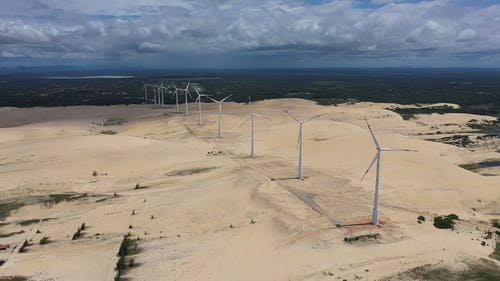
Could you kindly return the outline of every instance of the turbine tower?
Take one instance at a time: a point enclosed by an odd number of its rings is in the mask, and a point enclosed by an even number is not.
[[[249,121],[251,121],[251,150],[250,154],[251,158],[255,158],[256,156],[255,152],[254,137],[254,116],[259,117],[265,119],[269,119],[257,113],[255,113],[252,102],[251,101],[249,96],[249,104],[251,108],[251,113],[249,117],[240,125],[240,127],[247,123]]]
[[[299,123],[299,133],[298,140],[297,144],[299,148],[299,156],[298,173],[298,177],[299,181],[304,179],[303,174],[303,163],[302,165],[303,159],[303,124],[307,122],[326,114],[326,112],[324,113],[319,114],[311,116],[303,120],[302,120],[292,113],[287,109],[285,109],[285,112],[289,114],[293,119]]]
[[[219,108],[218,125],[218,138],[221,138],[221,121],[222,107],[222,103],[230,97],[231,95],[228,96],[219,101],[216,100],[210,97],[208,98],[210,99],[214,102],[219,104]]]
[[[376,149],[376,153],[373,159],[368,168],[360,180],[362,181],[376,161],[376,168],[375,194],[374,195],[374,203],[372,215],[372,225],[379,225],[379,199],[380,177],[380,171],[381,153],[384,151],[416,151],[416,150],[396,148],[384,148],[380,146],[367,120],[365,119],[367,125],[375,145]]]
[[[178,97],[179,91],[182,89],[177,88],[177,87],[173,82],[172,84],[174,88],[174,90],[172,94],[173,95],[175,95],[176,105],[176,112],[177,114],[181,112],[179,112],[179,106]]]
[[[189,115],[188,102],[188,95],[191,96],[190,92],[189,91],[190,81],[188,81],[188,82],[185,89],[183,89],[185,96],[185,115],[187,116]]]
[[[197,98],[195,102],[199,103],[198,104],[198,110],[199,114],[198,121],[200,127],[202,124],[202,110],[201,106],[202,100],[201,102],[202,97],[209,97],[208,95],[204,94],[200,94],[199,90],[201,90],[201,89],[197,84],[194,88],[195,91],[197,95]]]
[[[156,106],[157,102],[157,85],[155,84],[151,85],[153,86],[153,93],[154,103]]]
[[[154,90],[154,86],[152,84],[143,82],[144,96],[146,103],[148,102],[147,87],[153,87]]]

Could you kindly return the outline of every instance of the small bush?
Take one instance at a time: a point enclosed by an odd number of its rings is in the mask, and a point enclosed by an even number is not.
[[[98,172],[94,170],[92,174],[93,177],[94,175],[94,177],[98,175]]]
[[[433,224],[436,228],[443,229],[452,229],[455,223],[450,217],[444,216],[438,216],[434,218],[434,222]]]
[[[76,232],[73,234],[72,239],[73,240],[78,240],[76,239],[80,238],[81,234],[81,230],[79,227]]]
[[[81,231],[84,231],[86,228],[85,222],[84,224],[83,222],[80,228]]]
[[[141,185],[140,187],[140,183],[137,183],[135,187],[135,189],[140,189]]]
[[[423,215],[419,215],[417,218],[418,221],[425,221],[426,219]]]
[[[493,227],[500,229],[500,221],[497,219],[493,219],[491,222]]]
[[[49,237],[48,236],[44,236],[41,240],[40,238],[39,244],[42,245],[50,243]]]
[[[449,214],[447,217],[453,220],[459,220],[459,216],[455,214]]]
[[[22,253],[26,252],[28,246],[29,247],[30,245],[28,240],[24,240],[24,241],[19,250],[20,253]]]

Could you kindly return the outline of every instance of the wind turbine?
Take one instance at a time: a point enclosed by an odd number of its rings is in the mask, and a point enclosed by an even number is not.
[[[177,115],[179,112],[179,108],[178,97],[179,91],[182,89],[177,88],[177,87],[173,82],[172,84],[174,88],[174,90],[172,94],[173,95],[175,95],[176,103],[176,111]]]
[[[285,112],[289,114],[293,119],[299,123],[299,133],[297,145],[299,146],[299,157],[298,176],[299,180],[303,180],[304,179],[303,174],[303,163],[302,165],[303,159],[303,124],[307,122],[326,114],[326,112],[324,113],[319,114],[311,116],[303,120],[302,120],[292,113],[286,109],[285,108]]]
[[[208,98],[210,99],[214,102],[219,104],[219,110],[218,127],[218,138],[221,138],[221,121],[222,107],[222,103],[230,97],[231,95],[228,96],[219,101],[216,100],[210,97]]]
[[[375,188],[374,203],[372,217],[372,225],[379,225],[379,199],[380,177],[380,171],[381,153],[384,151],[416,151],[416,150],[397,148],[384,148],[380,146],[367,120],[365,119],[367,125],[373,139],[376,149],[376,153],[373,159],[368,168],[360,180],[362,181],[376,161],[377,164],[376,169],[376,177]]]
[[[195,102],[198,102],[198,107],[199,115],[198,122],[200,127],[202,124],[202,110],[201,106],[202,100],[201,102],[202,97],[210,97],[206,94],[200,94],[199,90],[199,86],[197,84],[194,88],[195,91],[198,97],[197,98]]]
[[[255,158],[256,156],[255,152],[254,139],[254,116],[262,118],[267,119],[267,118],[257,113],[255,113],[252,103],[249,96],[249,102],[251,109],[251,114],[240,126],[240,127],[247,123],[249,121],[251,121],[251,152],[250,154],[251,158]]]
[[[188,93],[190,97],[191,95],[189,91],[190,81],[188,81],[188,82],[185,89],[181,89],[182,92],[183,90],[185,97],[185,115],[187,116],[189,115],[188,102]]]
[[[144,81],[143,83],[143,87],[144,93],[145,102],[147,103],[147,89],[148,83],[147,85]]]
[[[157,88],[155,84],[151,85],[153,86],[153,95],[154,103],[156,106],[157,100]]]

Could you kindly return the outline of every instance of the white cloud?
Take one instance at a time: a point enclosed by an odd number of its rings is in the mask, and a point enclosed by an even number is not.
[[[423,50],[441,55],[453,56],[462,53],[495,51],[500,44],[500,5],[472,8],[457,5],[455,1],[443,0],[429,0],[416,3],[404,1],[372,0],[378,4],[395,3],[372,9],[361,9],[356,6],[357,1],[328,1],[320,5],[308,5],[302,0],[274,0],[270,1],[258,0],[145,0],[139,1],[125,0],[119,1],[85,0],[1,0],[0,5],[0,50],[3,58],[12,55],[40,57],[67,57],[104,58],[108,57],[128,59],[133,54],[137,56],[147,53],[190,54],[216,54],[241,51],[270,52],[293,51],[297,54],[303,53],[329,56],[364,55],[371,52],[381,56],[397,54],[401,56],[418,55]]]

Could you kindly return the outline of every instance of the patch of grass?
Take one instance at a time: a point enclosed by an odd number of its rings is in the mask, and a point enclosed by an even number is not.
[[[113,135],[117,134],[117,132],[112,130],[103,130],[99,133],[102,134],[109,135]]]
[[[22,230],[20,231],[7,233],[5,234],[1,234],[0,232],[0,238],[5,238],[20,234],[24,233],[26,231]]]
[[[25,226],[37,223],[41,221],[42,222],[47,221],[53,219],[51,218],[46,218],[42,219],[31,219],[18,222],[17,223],[18,225]]]
[[[104,127],[109,126],[113,126],[122,125],[122,124],[127,122],[127,120],[120,118],[107,118],[102,122],[102,126]]]
[[[135,260],[132,258],[128,259],[127,256],[132,255],[138,253],[137,240],[131,239],[130,232],[129,234],[124,235],[123,239],[120,245],[117,255],[119,258],[116,264],[115,270],[116,274],[114,280],[121,280],[121,276],[123,272],[132,267],[136,266]]]
[[[490,257],[499,261],[500,261],[500,238],[498,237],[497,236],[495,249],[494,251],[490,256]]]
[[[0,220],[4,220],[9,216],[11,212],[24,206],[24,204],[19,202],[13,201],[9,201],[11,202],[1,202],[0,205]]]
[[[468,269],[463,271],[453,271],[445,267],[433,265],[424,265],[396,275],[391,277],[382,279],[384,281],[409,280],[436,281],[493,281],[500,280],[500,267],[488,260],[483,259],[473,263],[468,263]]]
[[[26,277],[20,276],[1,276],[0,279],[0,281],[27,281],[28,279]]]
[[[380,239],[381,237],[382,236],[378,233],[373,233],[375,234],[366,234],[354,236],[346,237],[344,238],[344,242],[352,244],[354,242],[360,241],[364,242],[368,241],[373,240],[375,241]]]
[[[493,227],[500,229],[500,221],[498,219],[494,219],[490,221],[492,222],[491,223]]]
[[[471,163],[469,164],[460,164],[459,166],[464,169],[475,172],[481,168],[481,166],[479,164],[475,163]]]
[[[48,195],[48,199],[42,201],[46,204],[53,204],[55,205],[61,202],[66,201],[64,202],[69,202],[81,199],[87,198],[89,194],[85,193],[62,193],[58,194],[50,194]]]
[[[195,174],[204,173],[208,172],[217,168],[218,167],[205,167],[201,168],[186,169],[180,170],[175,170],[167,173],[167,176],[185,176]]]

